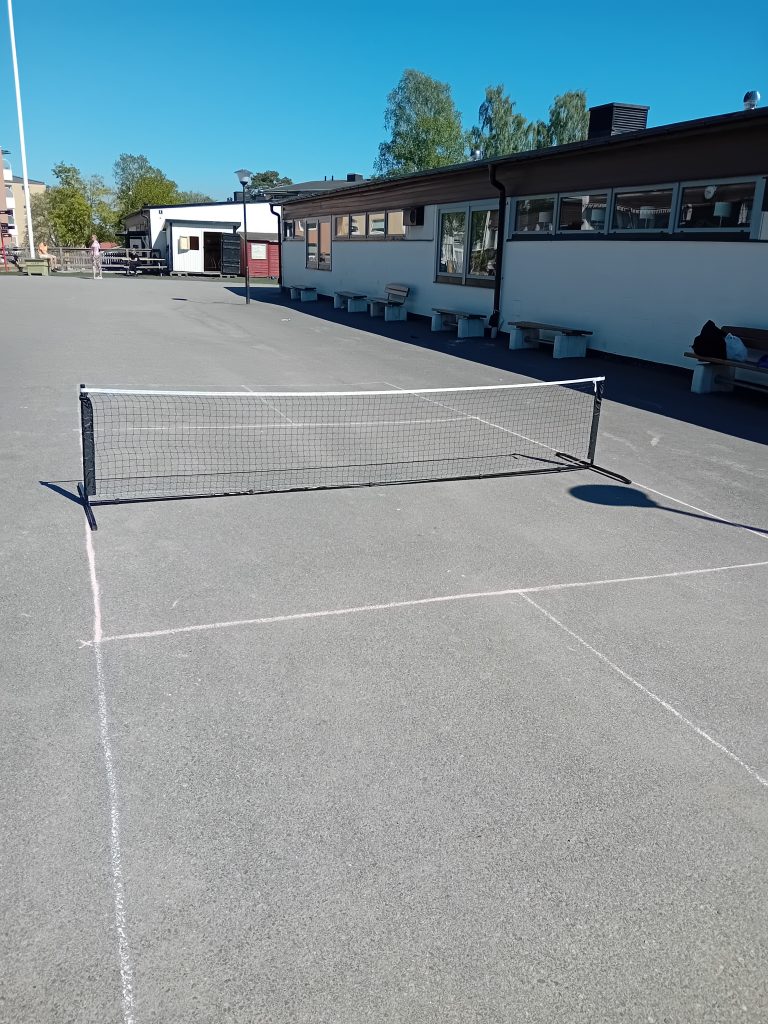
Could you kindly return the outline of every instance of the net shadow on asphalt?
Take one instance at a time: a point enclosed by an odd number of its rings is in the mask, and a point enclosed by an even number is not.
[[[568,493],[579,500],[599,505],[608,506],[641,508],[661,510],[705,521],[753,531],[768,537],[768,529],[747,524],[734,522],[720,517],[710,516],[665,505],[660,504],[641,491],[632,487],[595,484],[584,484],[570,488]]]

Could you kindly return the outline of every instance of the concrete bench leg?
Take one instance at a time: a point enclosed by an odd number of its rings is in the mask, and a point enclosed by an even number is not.
[[[484,324],[482,319],[476,318],[467,318],[459,317],[457,327],[457,337],[460,339],[476,337],[484,337]]]
[[[697,365],[693,372],[691,389],[692,393],[705,394],[717,391],[733,391],[734,367],[720,367],[710,364],[702,364]]]
[[[346,305],[346,299],[337,293],[334,293],[334,309],[344,309]]]
[[[529,349],[538,347],[538,342],[527,337],[522,329],[518,328],[514,328],[510,335],[509,350]]]
[[[299,288],[300,297],[301,303],[308,302],[316,302],[318,298],[316,288]]]
[[[384,307],[384,319],[389,322],[402,321],[407,320],[407,310],[402,306],[395,305],[393,306],[388,305]]]
[[[289,290],[290,290],[290,297],[292,300],[296,300],[300,299],[301,291],[300,287],[295,287],[291,286]]]
[[[369,312],[371,317],[382,317],[384,314],[384,308],[382,303],[370,301],[368,304],[369,308]]]
[[[560,334],[555,334],[554,339],[553,359],[557,359],[573,357],[585,357],[587,345],[585,337],[573,336],[568,336]]]
[[[432,332],[448,331],[452,329],[452,325],[446,325],[445,323],[443,314],[439,313],[433,313],[431,323],[431,328]]]
[[[347,308],[350,313],[354,312],[355,313],[366,312],[367,308],[367,300],[364,298],[351,298],[347,300]]]

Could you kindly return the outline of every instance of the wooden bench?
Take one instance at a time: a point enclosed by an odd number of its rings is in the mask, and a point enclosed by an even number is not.
[[[27,276],[49,276],[50,272],[49,260],[42,258],[27,258],[24,262],[24,269]]]
[[[348,312],[366,312],[368,306],[366,293],[343,291],[336,291],[334,294],[334,309],[342,309],[346,308]]]
[[[742,370],[758,374],[768,374],[768,367],[759,367],[756,362],[768,351],[768,329],[731,326],[723,326],[723,332],[733,334],[744,342],[752,358],[747,361],[702,357],[692,351],[684,352],[686,357],[698,360],[699,364],[693,372],[691,392],[703,394],[715,391],[731,391],[735,385],[764,392],[768,391],[768,381],[765,385],[761,383],[736,378],[736,370]]]
[[[302,302],[314,302],[318,300],[317,287],[301,285],[297,286],[283,285],[289,291],[291,300],[298,300]]]
[[[478,313],[439,308],[433,308],[431,331],[436,332],[457,329],[457,335],[459,339],[484,336],[486,315]]]
[[[529,348],[537,348],[539,344],[553,344],[553,358],[585,357],[587,348],[587,338],[592,335],[592,331],[536,322],[521,321],[509,324],[513,329],[510,335],[509,350]],[[552,338],[542,337],[543,333],[552,335]]]
[[[407,320],[407,311],[404,304],[410,292],[410,287],[402,284],[392,283],[385,286],[386,295],[382,297],[368,297],[367,302],[371,317],[383,316],[386,321],[402,321]]]

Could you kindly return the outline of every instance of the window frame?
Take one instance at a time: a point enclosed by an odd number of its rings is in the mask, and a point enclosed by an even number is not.
[[[333,263],[333,217],[329,215],[317,216],[305,218],[305,269],[324,272],[331,272]],[[328,224],[328,260],[327,265],[321,265],[321,226],[324,222]],[[310,225],[314,226],[317,232],[316,242],[312,243],[316,248],[316,261],[314,265],[310,264],[308,255]]]
[[[656,184],[633,187],[629,186],[621,186],[611,189],[610,208],[610,226],[606,234],[621,236],[640,234],[645,237],[661,234],[666,235],[673,234],[678,210],[678,202],[680,185],[676,181]],[[616,199],[623,194],[638,194],[658,192],[661,191],[671,191],[670,212],[667,228],[639,228],[635,227],[627,228],[618,228],[614,226],[614,211]]]
[[[512,208],[509,223],[509,230],[508,239],[519,237],[553,238],[557,232],[556,227],[559,220],[559,193],[548,192],[517,196],[512,199]],[[526,200],[543,199],[549,199],[553,199],[553,213],[552,230],[547,232],[525,231],[517,229],[517,217],[518,205]]]
[[[436,213],[434,281],[441,284],[454,284],[460,286],[494,288],[498,269],[492,276],[484,275],[473,275],[469,273],[472,217],[473,212],[498,211],[498,202],[488,199],[460,203],[437,205]],[[440,269],[440,263],[442,244],[442,216],[452,213],[463,213],[465,217],[465,230],[464,249],[461,273],[450,273]]]
[[[577,189],[555,194],[555,215],[553,223],[554,228],[550,235],[563,235],[569,237],[605,236],[608,232],[607,226],[610,221],[607,215],[601,229],[586,231],[581,228],[560,228],[560,222],[563,200],[573,199],[579,197],[598,195],[606,195],[606,215],[612,210],[613,202],[613,189],[609,188],[595,189]],[[531,232],[521,232],[521,234],[531,234]]]
[[[755,239],[758,235],[760,218],[754,215],[761,212],[764,202],[766,177],[758,175],[732,176],[725,178],[711,178],[692,180],[683,180],[678,183],[678,194],[674,212],[674,232],[683,236],[720,235],[738,235]],[[683,203],[683,193],[686,188],[743,184],[751,183],[755,186],[749,226],[743,227],[725,226],[727,227],[711,226],[700,228],[683,227],[679,225],[680,214]]]

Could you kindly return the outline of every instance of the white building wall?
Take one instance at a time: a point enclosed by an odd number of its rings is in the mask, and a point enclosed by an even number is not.
[[[173,233],[173,241],[174,255],[172,266],[174,272],[189,273],[203,273],[204,267],[204,248],[203,229],[198,229],[179,226],[174,226]],[[188,240],[193,237],[198,239],[198,249],[183,248],[181,244],[182,239]]]
[[[530,320],[583,328],[595,332],[588,345],[593,349],[672,365],[692,365],[683,355],[707,319],[723,324],[766,327],[765,287],[768,280],[768,245],[740,242],[611,240],[554,241],[506,243],[501,296],[502,330],[513,320]]]
[[[768,325],[765,291],[768,280],[768,244],[749,242],[659,240],[563,239],[524,241],[511,239],[505,243],[501,295],[502,330],[508,330],[511,320],[533,320],[593,330],[589,343],[592,349],[667,364],[691,367],[684,355],[707,318],[719,323],[761,327]],[[357,290],[369,295],[382,294],[387,282],[402,282],[413,289],[406,306],[415,313],[430,316],[433,305],[489,314],[493,307],[493,289],[436,283],[435,207],[426,207],[424,228],[411,228],[405,241],[332,241],[332,271],[306,269],[304,241],[287,241],[282,244],[283,280],[286,285],[312,284],[320,294],[332,295],[334,291]]]

